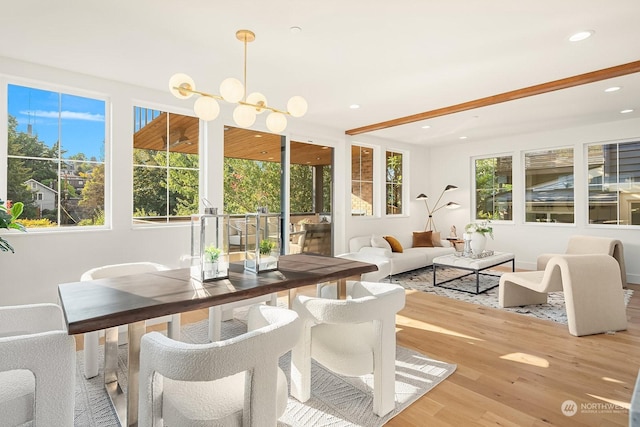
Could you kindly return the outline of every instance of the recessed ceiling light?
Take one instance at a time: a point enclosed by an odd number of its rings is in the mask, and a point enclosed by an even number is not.
[[[254,137],[256,138],[260,138],[263,136],[259,134],[255,134]]]
[[[323,146],[322,149],[325,150],[330,148],[327,146]]]
[[[360,107],[360,105],[358,104],[353,104],[348,107],[351,109],[359,109]]]
[[[432,127],[429,125],[425,125],[420,128],[424,129],[428,129]]]
[[[635,110],[631,109],[623,109],[625,110],[621,110],[620,113],[624,114],[633,112]]]
[[[569,37],[569,40],[573,42],[581,41],[586,39],[590,37],[594,34],[594,30],[587,30],[585,31],[581,31],[574,34]]]
[[[296,34],[301,32],[302,31],[301,27],[297,26],[294,26],[290,27],[290,32]]]
[[[260,154],[264,154],[263,155],[268,153],[266,152],[268,151],[261,151]]]
[[[621,89],[621,87],[617,86],[612,86],[614,87],[610,87],[604,90],[606,92],[613,92],[617,91]]]

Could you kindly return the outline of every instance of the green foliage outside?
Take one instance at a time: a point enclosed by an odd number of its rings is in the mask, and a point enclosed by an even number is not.
[[[22,214],[24,206],[23,203],[19,202],[15,203],[11,208],[7,208],[4,201],[0,199],[0,229],[15,229],[21,231],[26,231],[24,226],[21,223],[17,222],[18,217]],[[5,252],[10,251],[14,254],[14,250],[7,240],[0,236],[0,251]]]
[[[134,217],[165,216],[187,216],[193,213],[197,213],[199,208],[199,160],[198,155],[137,149],[134,149]]]
[[[229,214],[243,214],[247,212],[254,212],[258,206],[267,206],[269,212],[282,212],[280,196],[281,164],[276,162],[265,162],[242,159],[224,158],[224,211]],[[313,201],[313,166],[292,164],[289,171],[290,181],[290,213],[306,213],[314,211]],[[330,167],[324,166],[323,171],[323,211],[331,212],[331,186],[332,176]]]
[[[7,196],[9,200],[24,202],[23,220],[28,228],[56,226],[58,218],[58,210],[48,210],[38,211],[32,191],[24,182],[33,179],[48,187],[61,189],[61,218],[64,225],[104,225],[104,165],[96,163],[96,158],[88,159],[81,153],[71,156],[67,160],[73,163],[76,173],[86,181],[81,195],[68,181],[62,179],[58,186],[58,157],[64,154],[64,149],[59,153],[59,142],[49,147],[35,135],[17,131],[18,122],[15,117],[8,116],[8,155],[18,157],[9,157],[7,167]],[[78,200],[78,209],[73,210],[69,200]],[[61,164],[63,173],[68,166],[66,161]]]
[[[511,174],[511,169],[507,170],[503,167],[501,168],[497,158],[487,158],[485,159],[476,159],[475,164],[476,213],[475,214],[475,219],[499,220],[511,219],[511,202],[507,203],[498,201],[498,196],[512,191]],[[508,176],[504,174],[508,171]],[[501,180],[506,182],[499,183]]]
[[[403,156],[399,153],[387,152],[386,164],[386,214],[398,214],[402,213],[402,184],[403,180],[402,171],[402,162]]]

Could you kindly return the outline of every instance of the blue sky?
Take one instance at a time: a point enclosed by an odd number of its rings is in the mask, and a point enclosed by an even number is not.
[[[30,122],[33,129],[33,135],[37,135],[40,140],[51,148],[60,138],[62,145],[62,149],[66,151],[64,158],[83,152],[88,158],[94,157],[98,160],[104,160],[105,122],[105,101],[14,85],[8,85],[8,113],[18,119],[18,132],[26,132]]]

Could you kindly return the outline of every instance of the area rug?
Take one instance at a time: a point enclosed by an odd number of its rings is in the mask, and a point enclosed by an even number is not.
[[[567,324],[564,296],[563,292],[549,292],[546,304],[530,305],[520,307],[506,308],[499,307],[498,292],[498,286],[477,295],[457,290],[433,286],[433,270],[431,266],[392,276],[392,281],[408,289],[413,289],[432,294],[481,305],[561,323]],[[497,270],[486,270],[484,275],[480,274],[480,290],[491,288],[499,283],[500,275],[504,272]],[[473,274],[448,282],[446,286],[475,292],[476,284],[476,278]],[[463,270],[438,266],[437,273],[438,283],[445,280],[453,279],[468,272]],[[624,289],[625,302],[627,306],[634,290]]]
[[[381,426],[445,379],[455,371],[457,366],[434,360],[423,354],[398,346],[396,352],[396,409],[383,418],[372,414],[372,375],[357,377],[342,377],[326,369],[320,364],[312,362],[312,387],[310,400],[302,404],[290,396],[285,414],[279,420],[278,427],[300,427],[323,426],[348,427],[354,426],[373,427]],[[114,427],[120,425],[103,385],[103,374],[101,369],[98,376],[87,380],[83,374],[83,351],[78,351],[77,356],[75,427]],[[186,342],[201,343],[206,341],[208,324],[206,320],[183,326],[181,333],[181,339]],[[237,319],[223,322],[222,334],[223,340],[246,332],[246,325]],[[119,372],[123,387],[126,389],[126,344],[119,347]],[[290,371],[290,352],[280,359],[280,365],[288,378]]]

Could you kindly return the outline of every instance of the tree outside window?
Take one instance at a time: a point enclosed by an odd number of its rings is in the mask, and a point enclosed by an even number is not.
[[[134,223],[138,225],[176,222],[188,220],[191,214],[199,212],[199,124],[197,118],[134,106],[133,195],[133,211]]]
[[[475,219],[508,220],[512,219],[512,156],[497,157],[476,159],[474,164],[475,178]]]
[[[104,184],[106,124],[105,120],[106,102],[102,100],[17,85],[8,85],[8,140],[7,199],[15,202],[22,201],[25,206],[21,221],[28,228],[42,227],[104,225],[105,221],[104,213],[105,209]]]
[[[387,151],[386,154],[386,215],[395,215],[403,213],[403,189],[402,185],[403,181],[403,154],[395,152]]]

